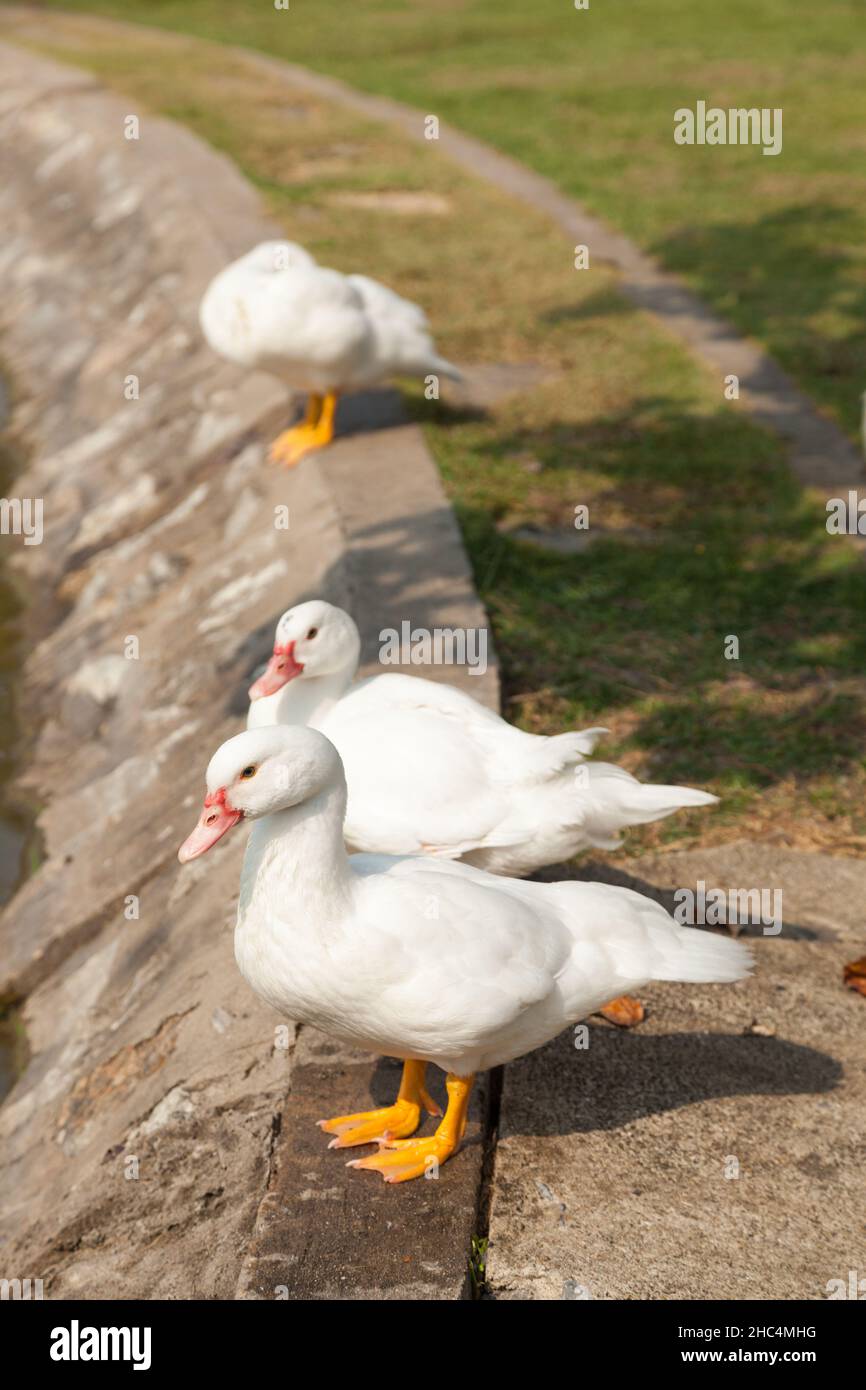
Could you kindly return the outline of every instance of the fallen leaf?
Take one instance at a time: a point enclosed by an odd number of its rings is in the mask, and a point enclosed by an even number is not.
[[[855,990],[866,997],[866,955],[857,960],[845,965],[843,979],[848,988]]]
[[[616,1026],[626,1028],[635,1026],[645,1019],[645,1008],[639,999],[629,996],[622,996],[615,999],[599,1011],[604,1018]]]

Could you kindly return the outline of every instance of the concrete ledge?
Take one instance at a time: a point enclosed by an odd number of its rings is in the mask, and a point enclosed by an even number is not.
[[[315,1122],[324,1117],[323,1098],[334,1114],[352,1113],[369,1094],[376,1106],[390,1104],[400,1084],[399,1064],[348,1051],[315,1030],[303,1029],[293,1061],[291,1101],[284,1111],[269,1189],[260,1207],[251,1245],[239,1279],[238,1296],[248,1299],[380,1300],[384,1299],[451,1300],[469,1296],[468,1263],[471,1236],[478,1230],[478,1184],[483,1152],[484,1077],[474,1093],[467,1133],[459,1154],[445,1165],[436,1181],[416,1181],[388,1188],[377,1174],[360,1174],[344,1166],[356,1153],[328,1151]],[[430,1072],[435,1096],[444,1105],[445,1093],[434,1068]],[[427,1119],[420,1132],[431,1133],[436,1121]]]

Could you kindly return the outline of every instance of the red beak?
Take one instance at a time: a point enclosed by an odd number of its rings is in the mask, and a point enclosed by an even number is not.
[[[226,805],[226,788],[221,788],[205,798],[204,807],[197,825],[178,850],[178,858],[181,863],[186,863],[206,852],[230,829],[243,817],[243,811],[230,808]]]
[[[282,646],[275,646],[273,654],[264,673],[253,684],[249,689],[249,696],[252,701],[274,694],[292,679],[301,674],[304,667],[294,659],[294,640]]]

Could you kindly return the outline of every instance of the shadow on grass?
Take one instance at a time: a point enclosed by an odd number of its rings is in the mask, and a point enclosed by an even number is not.
[[[836,411],[847,430],[856,436],[860,421],[860,394],[866,385],[866,289],[859,250],[866,232],[863,214],[841,205],[792,205],[756,219],[688,227],[657,243],[651,250],[667,268],[687,276],[700,295],[744,331],[760,339],[813,396]]]
[[[565,304],[544,312],[540,317],[542,322],[553,325],[574,322],[583,322],[600,317],[618,316],[635,312],[634,306],[622,293],[617,286],[613,285],[609,288],[594,293],[574,303]]]
[[[642,696],[631,744],[655,752],[653,775],[695,783],[725,777],[763,787],[779,779],[862,766],[866,713],[860,690],[838,689],[839,681],[859,682],[866,662],[866,591],[861,561],[842,538],[827,535],[824,509],[804,495],[786,468],[779,444],[728,409],[709,415],[691,414],[674,401],[656,397],[639,400],[634,411],[540,431],[518,431],[476,447],[482,471],[503,455],[531,454],[542,466],[524,489],[534,506],[546,492],[567,524],[590,470],[597,490],[589,504],[598,539],[581,555],[562,555],[502,534],[496,524],[525,494],[500,495],[486,507],[477,501],[466,466],[445,466],[482,597],[491,615],[506,677],[505,694],[513,717],[526,696],[547,692],[566,706],[569,722],[593,722]],[[628,520],[622,536],[606,529],[607,516]],[[739,659],[725,659],[726,638],[739,642]]]

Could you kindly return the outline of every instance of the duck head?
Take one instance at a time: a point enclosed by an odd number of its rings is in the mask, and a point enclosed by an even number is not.
[[[276,630],[273,654],[265,671],[248,690],[251,701],[274,694],[290,681],[298,677],[314,678],[355,671],[360,653],[360,636],[356,625],[348,613],[322,600],[312,600],[289,609],[280,617]]]
[[[255,819],[301,804],[343,779],[342,764],[335,748],[325,736],[310,728],[276,725],[244,732],[223,743],[210,760],[206,774],[207,793],[198,823],[177,852],[179,861],[185,863],[203,854],[243,819]]]

